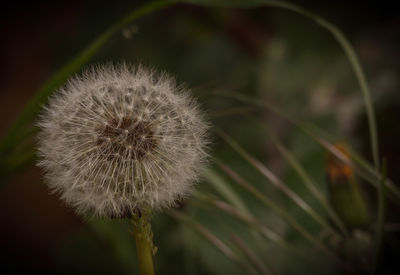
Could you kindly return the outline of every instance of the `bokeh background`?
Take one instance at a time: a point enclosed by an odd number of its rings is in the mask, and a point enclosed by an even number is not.
[[[199,99],[213,124],[231,135],[244,148],[269,168],[324,217],[328,218],[315,199],[300,182],[298,176],[277,151],[268,134],[272,131],[302,164],[324,194],[329,195],[326,173],[326,151],[295,127],[268,112],[256,112],[237,101],[213,95],[214,91],[240,93],[269,102],[299,120],[317,125],[331,138],[346,144],[371,161],[367,120],[362,96],[353,71],[341,48],[328,32],[307,18],[276,8],[241,9],[209,8],[179,4],[134,21],[111,38],[90,63],[126,61],[145,64],[170,73],[192,90]],[[2,180],[0,188],[0,269],[2,274],[31,274],[35,272],[57,274],[133,274],[137,273],[134,239],[129,233],[130,221],[84,220],[63,204],[56,194],[51,194],[42,181],[43,173],[32,164]],[[104,30],[126,13],[147,1],[42,1],[8,1],[1,9],[1,46],[0,133],[4,135],[25,105],[49,76],[70,60]],[[334,23],[349,37],[363,65],[371,90],[377,117],[381,156],[387,159],[388,175],[396,184],[400,179],[399,166],[400,160],[400,128],[398,124],[400,116],[399,76],[400,70],[400,18],[394,5],[373,1],[349,2],[302,0],[297,3]],[[309,263],[266,241],[256,242],[248,226],[221,212],[198,203],[195,199],[182,202],[179,209],[222,239],[229,242],[233,233],[244,240],[275,274],[337,274],[335,267],[283,221],[231,180],[211,163],[210,167],[219,181],[224,181],[243,201],[253,214],[306,254],[310,252],[315,261]],[[158,274],[244,274],[242,270],[199,234],[186,225],[162,213],[156,213],[153,224],[156,244],[159,248],[155,261]],[[213,135],[212,153],[284,208],[313,235],[320,235],[320,227],[219,138]],[[399,238],[399,203],[388,201],[387,228],[385,237],[383,274],[398,274]],[[373,221],[376,217],[376,190],[360,180]],[[198,185],[198,190],[220,196],[208,177]]]

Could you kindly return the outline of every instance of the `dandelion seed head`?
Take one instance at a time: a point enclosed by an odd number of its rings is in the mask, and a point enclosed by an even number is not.
[[[118,217],[129,216],[140,208],[149,206],[153,209],[160,209],[172,206],[177,201],[189,193],[206,161],[207,155],[206,150],[208,141],[207,134],[208,125],[205,121],[194,99],[190,97],[185,89],[176,85],[172,78],[165,74],[160,74],[145,68],[123,64],[117,66],[107,65],[93,67],[81,75],[73,78],[52,97],[40,116],[39,123],[40,131],[38,137],[40,159],[39,166],[43,167],[46,173],[45,179],[52,190],[60,193],[63,200],[81,213],[92,213],[99,216]]]

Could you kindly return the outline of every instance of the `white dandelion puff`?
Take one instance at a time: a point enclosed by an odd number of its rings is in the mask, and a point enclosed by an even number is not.
[[[116,66],[109,65],[93,67],[82,75],[73,78],[51,98],[40,117],[39,123],[40,131],[38,137],[40,160],[39,164],[46,172],[45,179],[52,190],[59,192],[67,204],[72,206],[80,213],[92,213],[99,216],[116,217],[128,217],[143,207],[158,209],[169,207],[190,192],[192,186],[196,181],[206,159],[207,135],[208,126],[194,100],[184,88],[176,86],[172,78],[164,74],[158,74],[142,67],[135,67],[124,64]]]

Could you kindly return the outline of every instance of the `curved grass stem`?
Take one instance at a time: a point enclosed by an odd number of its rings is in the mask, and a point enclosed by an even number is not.
[[[306,171],[302,166],[289,151],[284,147],[282,143],[280,143],[278,139],[273,138],[275,144],[278,150],[284,157],[298,174],[302,179],[304,184],[307,188],[321,204],[325,209],[331,218],[344,235],[348,235],[349,233],[343,222],[342,222],[340,218],[335,212],[326,198],[317,188]]]
[[[268,6],[280,8],[291,11],[310,19],[332,34],[334,38],[340,45],[347,57],[355,74],[361,90],[365,103],[369,127],[372,152],[375,167],[378,172],[379,170],[379,152],[377,126],[376,124],[375,113],[371,98],[369,87],[363,70],[359,60],[355,51],[351,44],[344,34],[335,25],[318,15],[295,4],[286,1],[276,0],[255,0],[237,1],[215,0],[180,0],[183,2],[206,6],[231,7],[254,8]]]
[[[376,121],[374,108],[373,106],[369,88],[364,72],[354,49],[344,34],[333,24],[321,17],[303,8],[293,4],[281,1],[272,1],[278,3],[274,4],[270,4],[292,11],[309,18],[316,22],[316,23],[330,32],[343,49],[353,69],[358,81],[364,99],[367,115],[369,126],[371,145],[372,153],[375,167],[379,172],[379,154],[378,137]]]

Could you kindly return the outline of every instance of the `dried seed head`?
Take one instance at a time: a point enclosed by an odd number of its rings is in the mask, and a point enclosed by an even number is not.
[[[129,216],[140,208],[149,206],[154,209],[169,207],[182,197],[186,195],[197,178],[206,158],[207,134],[207,126],[195,103],[182,88],[178,88],[170,77],[163,74],[157,74],[141,67],[135,68],[127,65],[111,66],[112,65],[94,67],[81,76],[72,79],[52,97],[40,117],[39,150],[41,158],[39,165],[46,170],[46,179],[51,189],[60,192],[66,203],[73,206],[81,213],[92,213],[99,216],[118,217]]]

